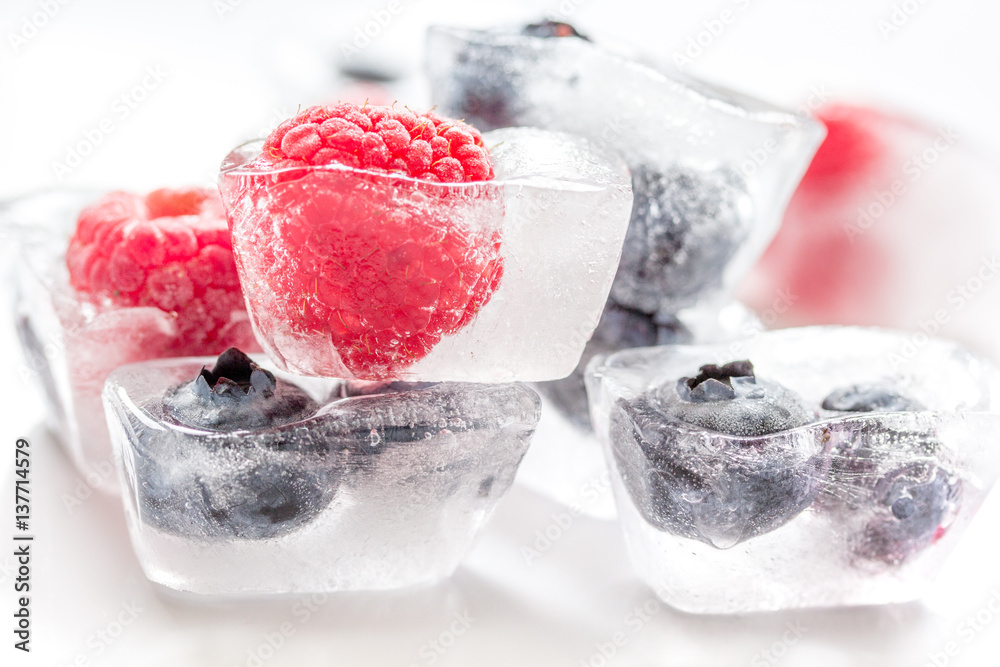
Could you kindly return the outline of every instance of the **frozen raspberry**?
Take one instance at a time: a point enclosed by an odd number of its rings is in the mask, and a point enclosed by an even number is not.
[[[353,179],[319,171],[295,182],[302,187],[280,192],[274,204],[279,210],[294,212],[277,218],[275,225],[257,227],[254,248],[265,248],[261,257],[243,260],[266,266],[268,289],[276,295],[274,316],[299,333],[329,337],[347,368],[358,377],[373,379],[393,378],[398,371],[427,355],[442,337],[464,327],[496,291],[504,271],[497,229],[478,229],[462,223],[469,211],[481,207],[502,215],[502,204],[491,191],[469,198],[431,200],[422,208],[394,205],[394,187],[374,185],[359,192]],[[269,255],[267,249],[284,247],[286,251]]]
[[[290,166],[338,163],[367,169],[402,173],[417,179],[448,182],[466,182],[491,180],[494,174],[488,151],[479,132],[469,125],[430,113],[422,114],[381,106],[359,106],[348,102],[329,107],[311,107],[279,125],[264,142],[262,159],[274,165]]]
[[[882,142],[873,129],[873,121],[878,115],[871,110],[843,105],[833,105],[817,111],[817,116],[826,126],[827,136],[818,150],[800,185],[800,191],[828,197],[837,195],[860,181],[864,181],[872,170],[877,168],[885,150]]]
[[[81,213],[67,252],[70,283],[78,292],[109,301],[119,307],[155,307],[175,315],[179,333],[173,352],[177,354],[202,354],[219,352],[215,348],[230,340],[234,313],[246,317],[226,221],[218,194],[209,190],[191,188],[175,190],[157,190],[144,197],[121,192],[110,193]]]

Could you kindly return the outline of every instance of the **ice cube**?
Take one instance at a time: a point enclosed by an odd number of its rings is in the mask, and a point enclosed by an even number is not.
[[[591,358],[629,348],[671,344],[718,343],[729,341],[763,330],[763,324],[742,305],[734,302],[720,308],[712,303],[708,307],[682,310],[677,317],[652,315],[618,306],[609,300],[598,326],[573,373],[565,379],[535,384],[543,398],[542,411],[536,441],[521,467],[518,482],[569,507],[579,508],[581,514],[604,519],[614,518],[615,512],[607,466],[599,444],[592,430],[583,373]]]
[[[587,379],[595,428],[610,463],[615,497],[633,564],[639,575],[670,605],[695,613],[735,613],[803,607],[878,604],[911,600],[920,597],[1000,473],[1000,371],[954,344],[933,339],[916,346],[908,336],[874,329],[819,327],[768,332],[740,342],[740,358],[732,358],[732,346],[671,346],[623,351],[591,362]]]
[[[336,165],[263,171],[246,165],[262,150],[259,141],[234,150],[224,165],[219,182],[232,224],[235,251],[254,326],[264,347],[279,368],[303,374],[345,378],[491,382],[550,380],[571,374],[598,320],[617,266],[632,204],[628,172],[621,160],[581,138],[534,129],[508,129],[484,135],[497,175],[495,180],[460,184],[434,183]],[[392,237],[376,239],[371,220],[391,220]],[[350,247],[371,250],[344,258],[335,240],[348,239]],[[359,296],[360,277],[372,288]],[[385,337],[371,331],[390,331]]]
[[[144,571],[151,580],[174,589],[200,594],[232,596],[395,588],[428,583],[451,574],[513,480],[539,416],[538,396],[524,385],[364,383],[302,378],[265,368],[232,350],[228,359],[157,360],[121,367],[110,376],[103,397],[126,491],[123,495],[132,542]],[[268,414],[267,423],[241,423],[242,416]]]
[[[111,459],[112,451],[100,398],[105,379],[115,367],[135,361],[197,353],[217,352],[233,344],[256,348],[246,312],[238,300],[218,338],[207,342],[180,329],[177,314],[154,307],[123,307],[97,296],[83,294],[70,286],[65,253],[81,210],[101,198],[101,193],[82,191],[52,191],[13,201],[0,213],[3,225],[9,226],[17,246],[13,261],[14,318],[25,360],[19,367],[19,376],[40,386],[45,400],[48,425],[89,485],[113,493],[119,488]],[[219,218],[218,232],[225,233],[225,223]]]
[[[732,292],[774,235],[785,207],[825,132],[819,123],[746,96],[647,65],[575,36],[539,37],[517,31],[484,31],[437,27],[429,30],[426,62],[435,103],[441,112],[461,117],[483,129],[505,126],[531,126],[580,134],[623,156],[631,169],[635,201],[621,265],[611,292],[616,304],[649,312],[670,313]]]

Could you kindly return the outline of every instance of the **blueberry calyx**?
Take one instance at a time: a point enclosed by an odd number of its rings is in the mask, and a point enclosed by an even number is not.
[[[700,367],[698,375],[692,378],[681,378],[678,384],[678,393],[683,400],[690,402],[708,402],[732,400],[737,397],[736,389],[733,384],[733,379],[737,378],[737,385],[756,384],[753,365],[749,360],[740,360],[727,363],[721,366],[714,364],[707,364]],[[756,397],[756,392],[752,392],[745,397],[752,398]]]
[[[320,407],[305,391],[291,382],[277,379],[273,373],[260,367],[243,352],[231,347],[219,356],[211,370],[203,366],[195,380],[181,384],[169,390],[164,397],[164,406],[171,417],[183,425],[220,431],[270,428],[302,419],[314,413]]]
[[[230,396],[238,399],[249,395],[254,392],[270,398],[277,385],[275,377],[272,373],[260,367],[244,353],[232,346],[219,356],[211,371],[204,366],[194,384],[194,392],[202,398],[208,399],[212,396]]]

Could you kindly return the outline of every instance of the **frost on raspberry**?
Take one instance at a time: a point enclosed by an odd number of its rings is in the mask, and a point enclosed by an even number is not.
[[[245,311],[232,251],[231,240],[220,199],[216,192],[198,188],[158,190],[143,196],[114,191],[81,212],[67,252],[70,285],[82,296],[112,307],[154,307],[171,314],[177,324],[178,334],[168,354],[217,354],[215,347],[238,343],[257,348],[247,334]]]
[[[260,155],[249,164],[260,175],[236,189],[235,199],[254,199],[255,204],[229,200],[230,208],[241,211],[233,226],[237,258],[251,304],[257,303],[255,316],[259,329],[288,328],[298,337],[334,347],[344,366],[357,377],[374,380],[394,377],[428,354],[445,336],[463,329],[496,292],[503,274],[500,229],[504,210],[500,189],[488,182],[495,177],[489,153],[477,131],[465,124],[429,113],[418,115],[408,110],[341,104],[334,107],[314,107],[279,125],[264,143]],[[258,300],[257,284],[269,295]]]

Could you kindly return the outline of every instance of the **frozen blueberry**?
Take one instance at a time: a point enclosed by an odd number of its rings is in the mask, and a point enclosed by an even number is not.
[[[463,383],[369,383],[361,393],[355,385],[351,400],[331,404],[323,409],[320,429],[325,437],[339,441],[350,455],[360,455],[363,460],[359,465],[367,465],[373,460],[368,455],[444,436],[479,431],[491,432],[502,429],[510,421],[510,414],[519,412],[532,415],[535,421],[540,408],[538,396],[528,388],[518,384],[496,385],[479,385]]]
[[[856,550],[857,554],[867,559],[897,564],[932,544],[943,534],[954,515],[961,493],[961,485],[940,467],[926,462],[918,462],[894,470],[880,479],[875,488],[873,499],[879,507],[879,517],[868,522]]]
[[[452,111],[451,115],[463,118],[483,131],[518,125],[526,110],[527,101],[524,95],[524,71],[529,68],[534,69],[546,56],[545,52],[527,44],[525,40],[513,39],[483,42],[470,42],[455,56],[454,69],[451,73],[451,88],[443,100],[444,106]],[[526,25],[514,35],[543,39],[568,38],[587,39],[569,24],[551,21]]]
[[[748,437],[761,436],[809,423],[814,417],[799,397],[779,384],[756,378],[750,361],[737,361],[720,366],[712,364],[702,366],[698,375],[693,378],[681,378],[675,387],[664,387],[660,389],[658,398],[664,414],[674,420],[704,429],[735,436]]]
[[[683,344],[691,342],[691,334],[683,324],[674,318],[660,318],[632,309],[623,307],[609,301],[606,305],[598,325],[584,350],[579,363],[570,376],[560,380],[538,383],[538,387],[573,424],[585,430],[591,429],[588,401],[584,379],[586,367],[593,357],[600,354],[608,354],[630,348],[672,344]]]
[[[864,528],[852,539],[854,555],[868,561],[898,564],[932,544],[948,527],[961,501],[962,483],[940,460],[941,446],[931,426],[920,423],[916,417],[903,421],[881,413],[924,411],[924,405],[887,384],[870,383],[854,385],[833,391],[823,402],[823,409],[843,412],[880,413],[862,422],[850,422],[830,429],[836,443],[830,483],[825,493],[825,505],[861,517]]]
[[[631,165],[634,199],[631,219],[624,243],[621,260],[611,293],[616,302],[647,312],[673,312],[693,304],[705,293],[720,284],[724,269],[749,234],[752,221],[752,205],[745,178],[731,169],[704,171],[678,167],[665,171],[645,165]]]
[[[698,375],[653,389],[632,400],[620,400],[612,414],[611,437],[615,458],[624,482],[638,510],[651,525],[677,535],[701,541],[718,548],[727,548],[782,526],[812,504],[823,485],[830,464],[826,444],[801,433],[783,437],[778,433],[812,422],[812,414],[797,395],[778,384],[756,378],[751,362],[741,361],[718,366],[704,365]]]
[[[317,412],[318,406],[304,391],[254,364],[246,355],[234,348],[221,354],[212,370],[203,368],[196,379],[167,391],[162,403],[163,418],[207,432],[196,438],[172,430],[150,431],[130,455],[129,465],[134,466],[138,486],[135,490],[143,520],[164,531],[189,537],[210,538],[268,539],[287,533],[308,522],[331,501],[338,489],[344,455],[317,432],[302,421]]]
[[[318,408],[317,403],[296,385],[276,379],[272,373],[260,367],[245,354],[236,348],[230,348],[221,354],[211,371],[204,368],[192,382],[180,385],[167,394],[164,401],[169,415],[179,423],[188,426],[220,431],[244,430],[265,428],[293,422],[313,414]]]
[[[925,409],[921,403],[902,394],[893,388],[879,384],[858,384],[836,390],[831,393],[824,399],[822,406],[825,410],[851,412],[879,412],[920,411]]]

